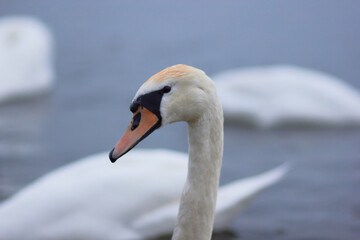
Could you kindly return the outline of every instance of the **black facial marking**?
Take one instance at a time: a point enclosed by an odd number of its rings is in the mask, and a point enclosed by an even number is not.
[[[141,114],[139,111],[133,118],[133,120],[131,128],[132,131],[136,129],[139,125],[141,118]]]
[[[171,91],[171,87],[169,86],[165,86],[165,87],[159,90],[148,93],[140,96],[131,104],[130,109],[132,112],[136,112],[139,106],[147,108],[147,109],[153,113],[158,117],[160,122],[159,127],[161,124],[161,119],[160,108],[161,102],[163,95]]]
[[[130,105],[130,111],[134,113],[135,113],[140,105],[139,103],[135,101],[135,102]]]

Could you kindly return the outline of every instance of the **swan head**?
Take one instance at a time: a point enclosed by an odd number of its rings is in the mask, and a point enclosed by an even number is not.
[[[212,81],[202,70],[190,66],[178,64],[165,69],[149,78],[138,90],[129,108],[133,114],[131,122],[123,136],[110,153],[108,158],[113,162],[129,151],[141,141],[155,130],[167,124],[180,121],[190,122],[195,121],[201,117],[204,109],[208,108],[215,95],[217,100],[215,87]]]

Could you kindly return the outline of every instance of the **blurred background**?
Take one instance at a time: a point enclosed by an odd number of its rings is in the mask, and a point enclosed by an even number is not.
[[[127,126],[131,117],[128,107],[139,86],[152,75],[169,66],[180,63],[191,65],[202,69],[210,76],[229,69],[278,64],[289,64],[317,70],[337,77],[357,91],[360,89],[360,60],[359,1],[335,1],[331,0],[309,1],[102,1],[77,0],[49,1],[44,0],[22,1],[2,0],[0,4],[0,17],[15,15],[29,15],[37,18],[47,25],[53,35],[54,45],[54,83],[52,91],[32,98],[0,102],[0,199],[5,199],[43,174],[82,157],[112,148]],[[292,171],[278,184],[257,198],[230,228],[238,239],[357,239],[360,235],[360,195],[359,191],[360,175],[360,131],[358,127],[256,129],[234,124],[226,124],[223,168],[221,178],[221,185],[242,177],[254,175],[288,161],[292,162]],[[143,148],[167,148],[187,152],[187,135],[185,123],[177,123],[155,132],[137,146]]]

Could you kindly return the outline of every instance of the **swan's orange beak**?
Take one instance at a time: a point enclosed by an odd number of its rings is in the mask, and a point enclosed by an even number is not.
[[[146,137],[156,129],[160,127],[161,123],[161,119],[155,114],[144,107],[139,106],[136,112],[134,112],[132,120],[129,125],[129,126],[124,134],[109,154],[109,159],[110,157],[111,162],[115,162],[119,158],[125,154],[138,144],[142,140]]]

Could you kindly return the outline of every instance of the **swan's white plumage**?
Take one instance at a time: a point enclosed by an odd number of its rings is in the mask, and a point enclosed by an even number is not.
[[[101,153],[77,161],[47,174],[7,200],[0,205],[0,236],[5,236],[9,239],[21,239],[25,236],[31,239],[74,239],[74,235],[79,239],[97,239],[142,238],[146,236],[156,236],[160,234],[170,234],[175,225],[179,203],[179,199],[186,176],[187,162],[188,156],[184,153],[167,150],[132,150],[114,165],[109,162],[107,153]],[[286,167],[282,167],[274,171],[250,178],[236,181],[220,188],[219,192],[214,229],[219,230],[226,228],[230,222],[236,218],[246,202],[258,193],[278,180],[283,176]]]
[[[71,235],[68,231],[83,233],[82,239],[93,236],[92,231],[98,231],[103,227],[107,228],[109,224],[122,226],[125,230],[128,224],[135,220],[145,212],[178,198],[184,181],[186,172],[178,169],[186,169],[186,162],[183,154],[164,150],[140,150],[131,152],[125,156],[119,164],[110,164],[107,152],[95,155],[58,169],[44,176],[2,204],[0,208],[0,236],[9,236],[10,239],[14,233],[15,239],[20,239],[24,236],[34,236],[34,239],[52,237],[57,239],[63,236],[60,234]],[[82,232],[82,229],[86,228],[88,221],[94,221],[98,226]],[[114,237],[119,228],[113,228],[108,235]],[[79,218],[89,219],[86,221],[75,221]],[[167,180],[171,178],[171,183]]]
[[[358,91],[337,78],[321,72],[293,66],[279,65],[280,66],[258,67],[230,70],[214,76],[213,78],[217,87],[219,97],[223,107],[225,120],[249,124],[262,128],[275,127],[286,125],[340,126],[355,125],[360,125],[360,95]]]
[[[53,42],[52,35],[48,28],[41,22],[33,17],[21,16],[10,16],[0,18],[0,102],[19,98],[44,92],[49,90],[53,83],[54,72],[53,61]]]

